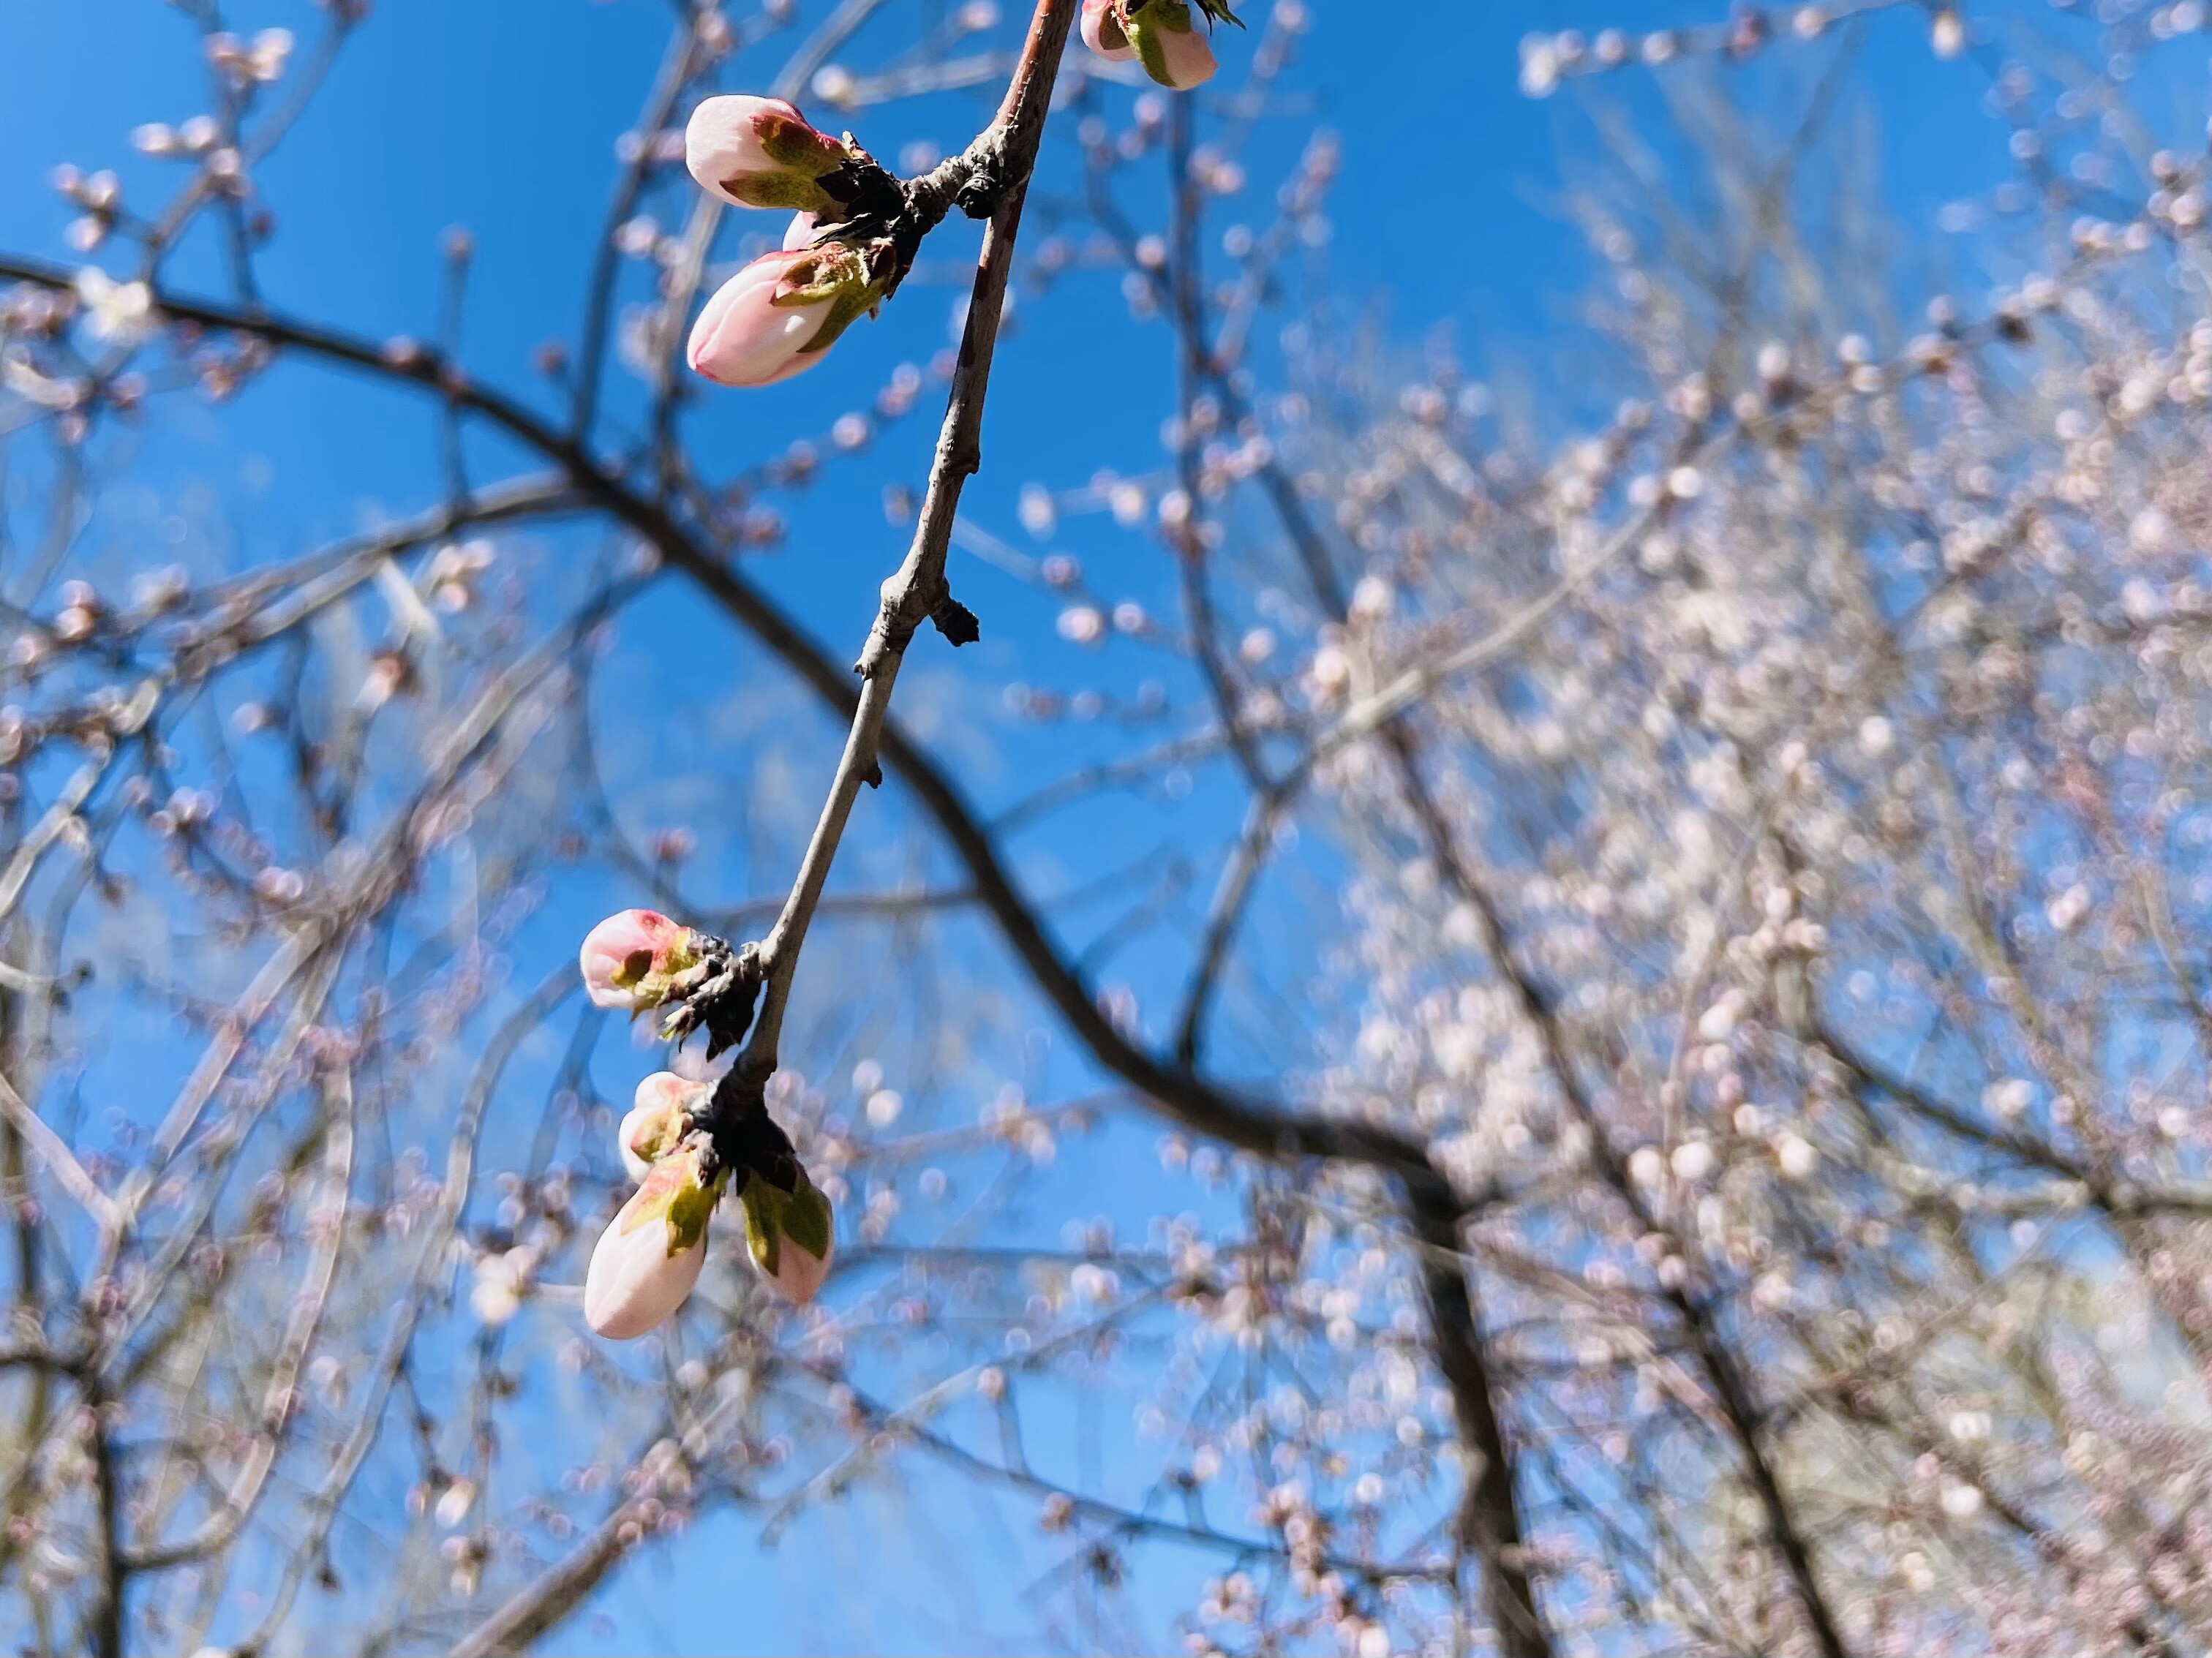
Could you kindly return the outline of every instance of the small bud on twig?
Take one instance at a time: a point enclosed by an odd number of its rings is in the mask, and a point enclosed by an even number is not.
[[[634,1108],[624,1116],[617,1134],[619,1154],[631,1178],[642,1184],[654,1164],[678,1150],[696,1116],[702,1115],[711,1090],[708,1084],[692,1082],[667,1072],[658,1072],[641,1080],[635,1091]]]
[[[802,1305],[813,1299],[826,1279],[834,1248],[833,1218],[830,1204],[794,1163],[798,1180],[793,1190],[784,1192],[759,1173],[751,1174],[739,1193],[745,1212],[749,1250],[757,1268],[786,1298]]]

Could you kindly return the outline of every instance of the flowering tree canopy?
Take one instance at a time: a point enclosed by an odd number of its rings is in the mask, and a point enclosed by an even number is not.
[[[38,1654],[565,1651],[645,1559],[678,1563],[654,1592],[726,1633],[787,1572],[743,1584],[708,1525],[800,1539],[848,1494],[906,1493],[900,1546],[1011,1605],[1039,1582],[1061,1644],[1231,1653],[2199,1654],[2212,1612],[2212,331],[2203,134],[2165,131],[2167,60],[2203,50],[2201,4],[2062,3],[2044,26],[1873,0],[1525,41],[1521,88],[1668,94],[1565,198],[1601,272],[1584,338],[1545,347],[1517,402],[1438,343],[1412,366],[1308,269],[1344,158],[1324,131],[1245,201],[1318,0],[678,3],[558,342],[506,380],[464,349],[477,241],[450,235],[436,328],[379,338],[276,286],[272,155],[310,141],[376,167],[376,134],[317,135],[315,93],[374,21],[362,0],[325,0],[309,41],[192,4],[205,112],[129,133],[137,161],[56,174],[68,228],[0,230],[0,1630]],[[1972,69],[2014,167],[1945,214],[1972,275],[1941,291],[1880,261],[1837,121],[1871,45]],[[321,418],[418,422],[434,469],[351,530],[273,550],[166,450],[299,386]],[[1034,306],[1157,345],[1163,456],[1069,385],[1037,407],[1016,315]],[[790,516],[856,487],[874,456],[887,531],[866,546],[792,533]],[[991,471],[985,440],[1020,423],[1064,433],[1066,475],[1027,484]],[[915,1644],[963,1644],[904,1594],[886,1575],[841,1587]],[[955,1490],[1025,1524],[990,1563],[938,1518]],[[957,293],[955,343],[899,360],[930,288]],[[958,143],[890,145],[903,109],[959,112]],[[780,398],[866,386],[817,435]],[[822,621],[782,574],[805,560],[836,598]]]

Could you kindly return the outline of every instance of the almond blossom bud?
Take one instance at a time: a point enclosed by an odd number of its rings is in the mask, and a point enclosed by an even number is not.
[[[700,958],[690,929],[656,912],[641,908],[623,911],[600,922],[587,936],[580,951],[580,967],[591,1000],[598,1007],[640,1012],[657,1006],[670,995],[670,979],[696,964]]]
[[[1218,67],[1206,34],[1194,25],[1189,0],[1085,0],[1080,27],[1086,44],[1110,60],[1137,57],[1152,81],[1175,89],[1189,89],[1211,79]],[[1225,6],[1201,0],[1200,8],[1209,23],[1213,14],[1227,15]]]
[[[690,333],[686,358],[694,371],[719,384],[734,387],[763,386],[790,377],[814,365],[852,321],[877,305],[881,293],[860,254],[835,241],[819,248],[781,251],[764,255],[743,268],[710,298]]]
[[[708,1224],[721,1189],[720,1176],[708,1183],[702,1179],[699,1153],[694,1150],[669,1157],[653,1165],[639,1190],[632,1195],[595,1245],[586,1276],[584,1299],[586,1319],[596,1333],[614,1339],[630,1339],[650,1332],[680,1307],[697,1282],[705,1259]]]
[[[829,212],[839,203],[818,180],[835,173],[849,160],[845,148],[836,140],[812,127],[793,105],[782,100],[744,95],[708,98],[695,109],[685,132],[686,163],[692,175],[703,188],[734,205]]]
[[[691,1082],[672,1072],[659,1071],[646,1078],[636,1087],[634,1108],[626,1114],[617,1131],[618,1149],[625,1168],[633,1180],[642,1184],[653,1165],[678,1149],[689,1127],[688,1117],[693,1111],[702,1109],[712,1090],[708,1084]]]
[[[787,1299],[801,1306],[813,1299],[826,1279],[834,1249],[833,1216],[830,1203],[810,1181],[804,1169],[793,1165],[797,1185],[786,1193],[757,1172],[750,1175],[740,1194],[745,1213],[749,1250],[757,1270]]]

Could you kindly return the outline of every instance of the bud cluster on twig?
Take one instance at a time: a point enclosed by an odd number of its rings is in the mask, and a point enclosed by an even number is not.
[[[787,1133],[770,1119],[759,1090],[746,1089],[736,1072],[711,1084],[660,1071],[641,1080],[616,1137],[623,1167],[638,1186],[595,1246],[586,1276],[584,1311],[594,1332],[617,1340],[635,1338],[658,1327],[687,1299],[703,1267],[710,1218],[732,1185],[744,1212],[749,1255],[763,1278],[794,1303],[811,1300],[825,1279],[835,1246],[830,1202],[811,1182]],[[710,1058],[744,1036],[763,982],[757,946],[738,947],[651,910],[631,909],[608,918],[591,931],[579,956],[586,992],[596,1006],[637,1014],[664,1009],[661,1034],[679,1042],[694,1030],[707,1032]]]
[[[709,298],[690,334],[685,357],[692,370],[721,386],[743,388],[773,385],[813,367],[859,317],[876,314],[908,275],[921,241],[955,205],[973,218],[988,218],[1007,182],[1002,175],[1009,126],[1002,115],[963,152],[912,180],[901,181],[847,133],[836,137],[813,126],[794,105],[781,98],[731,94],[704,100],[691,114],[684,138],[687,167],[702,188],[732,206],[793,212],[781,246],[744,265]],[[1134,59],[1158,83],[1181,91],[1204,83],[1218,67],[1206,35],[1217,20],[1239,24],[1226,0],[1084,0],[1079,23],[1085,43],[1107,59]]]

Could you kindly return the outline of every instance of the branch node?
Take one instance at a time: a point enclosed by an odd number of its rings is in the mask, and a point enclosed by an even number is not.
[[[761,945],[749,942],[733,949],[724,941],[695,931],[695,935],[706,942],[707,950],[699,983],[686,989],[661,1023],[662,1039],[680,1044],[696,1031],[704,1030],[708,1039],[707,1056],[710,1060],[743,1039],[750,1026],[757,1000],[767,975]]]
[[[704,1131],[709,1139],[702,1172],[709,1181],[719,1172],[729,1171],[735,1187],[742,1189],[746,1174],[757,1173],[783,1192],[795,1189],[800,1170],[790,1138],[771,1118],[765,1102],[766,1077],[741,1063],[723,1075],[702,1112],[692,1117],[694,1127]]]
[[[980,639],[980,622],[975,613],[951,596],[949,590],[941,590],[929,613],[930,618],[940,634],[955,647],[975,642]]]
[[[952,201],[968,218],[988,221],[996,210],[1006,187],[1001,167],[1002,156],[996,148],[976,158],[974,168],[954,191]]]

